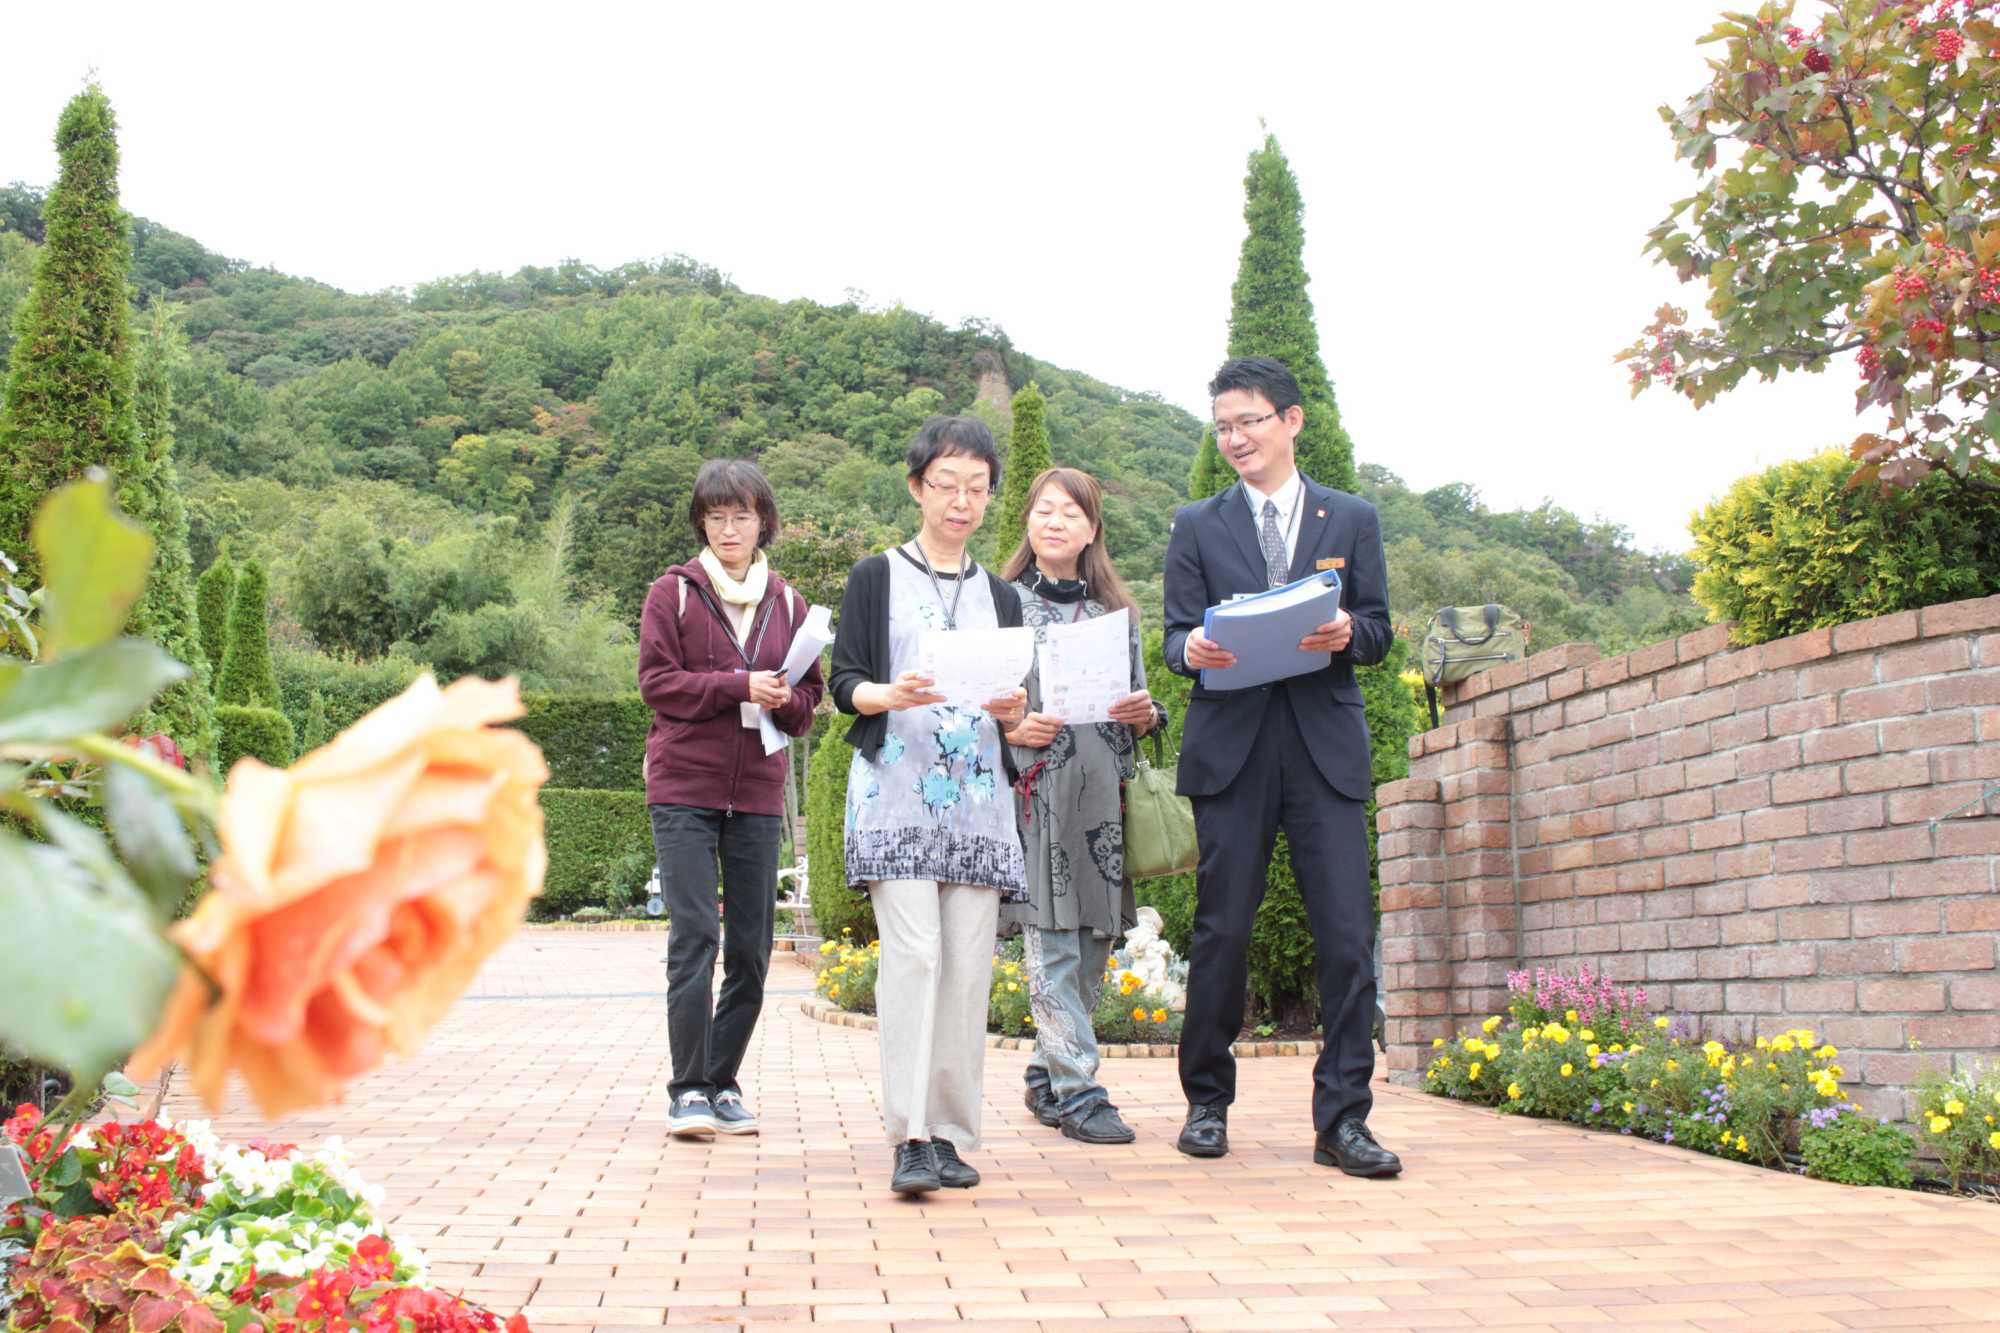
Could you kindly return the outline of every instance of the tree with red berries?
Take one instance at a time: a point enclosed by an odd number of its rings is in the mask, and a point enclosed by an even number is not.
[[[1702,41],[1720,44],[1709,83],[1678,111],[1661,108],[1677,146],[1703,183],[1651,232],[1648,250],[1686,281],[1706,280],[1708,324],[1690,325],[1686,311],[1668,305],[1618,359],[1629,364],[1634,395],[1658,383],[1705,405],[1754,372],[1765,381],[1792,369],[1819,373],[1850,351],[1860,374],[1856,412],[1878,411],[1880,424],[1851,442],[1860,478],[1903,487],[1939,471],[1972,490],[2000,492],[2000,202],[1996,195],[1995,131],[2000,131],[2000,1],[1826,0],[1804,17],[1782,0],[1751,14],[1726,14]]]

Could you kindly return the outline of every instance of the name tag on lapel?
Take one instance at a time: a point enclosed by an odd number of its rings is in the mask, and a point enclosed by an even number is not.
[[[1346,561],[1344,557],[1334,557],[1315,561],[1316,570],[1337,570],[1346,568]]]

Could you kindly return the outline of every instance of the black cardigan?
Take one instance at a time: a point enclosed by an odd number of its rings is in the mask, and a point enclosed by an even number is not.
[[[856,717],[846,732],[846,740],[872,763],[886,735],[888,713],[859,715],[852,701],[855,689],[865,683],[890,683],[889,569],[890,552],[880,552],[856,563],[845,585],[831,659],[828,688],[838,710]],[[1021,627],[1023,621],[1018,589],[987,570],[999,627]]]

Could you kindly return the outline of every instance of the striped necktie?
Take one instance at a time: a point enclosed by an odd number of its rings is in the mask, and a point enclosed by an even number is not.
[[[1279,524],[1277,508],[1272,500],[1266,499],[1262,508],[1261,546],[1267,565],[1267,575],[1269,586],[1274,588],[1283,585],[1287,580],[1289,562],[1286,558],[1285,540]]]

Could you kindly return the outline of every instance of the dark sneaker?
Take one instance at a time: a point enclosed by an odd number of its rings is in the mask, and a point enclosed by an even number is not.
[[[714,1120],[717,1131],[724,1134],[737,1135],[756,1134],[759,1129],[758,1117],[745,1104],[740,1094],[734,1091],[722,1091],[717,1094],[714,1104]]]
[[[1048,1084],[1031,1082],[1026,1087],[1024,1101],[1027,1108],[1038,1122],[1044,1126],[1053,1128],[1062,1125],[1059,1104]]]
[[[718,1122],[714,1109],[705,1093],[694,1091],[685,1093],[672,1100],[669,1116],[669,1131],[676,1137],[710,1137],[717,1131]]]
[[[940,1183],[947,1188],[972,1188],[980,1183],[980,1173],[964,1162],[951,1142],[945,1139],[934,1137],[931,1142]]]
[[[1321,1135],[1316,1140],[1314,1158],[1316,1164],[1336,1167],[1350,1175],[1367,1178],[1389,1177],[1400,1173],[1402,1165],[1397,1156],[1377,1143],[1364,1121],[1356,1116],[1341,1120],[1330,1133]]]
[[[912,1195],[934,1192],[942,1186],[933,1144],[919,1140],[910,1140],[897,1147],[891,1185],[892,1191],[900,1194]]]
[[[1079,1114],[1064,1117],[1061,1122],[1062,1133],[1067,1137],[1091,1144],[1123,1144],[1133,1142],[1136,1136],[1134,1131],[1120,1116],[1116,1107],[1108,1102],[1099,1102]]]

